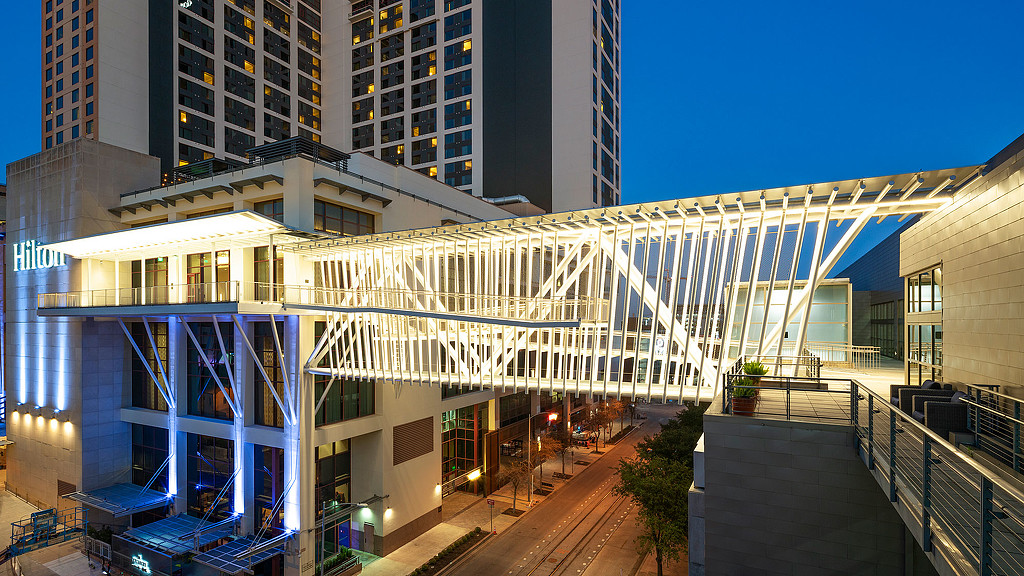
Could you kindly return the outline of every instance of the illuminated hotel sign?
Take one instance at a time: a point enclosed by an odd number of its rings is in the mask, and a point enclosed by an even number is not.
[[[137,569],[144,574],[151,574],[150,566],[148,561],[144,559],[141,554],[131,556],[131,566]]]
[[[14,272],[28,270],[45,269],[63,266],[66,264],[66,255],[46,248],[39,247],[36,240],[29,240],[27,241],[14,244]]]

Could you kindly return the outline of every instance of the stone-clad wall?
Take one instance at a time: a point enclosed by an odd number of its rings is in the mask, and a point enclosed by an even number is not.
[[[911,541],[913,571],[906,573],[935,574],[934,569],[907,532],[901,519],[856,453],[852,427],[724,416],[717,412],[715,403],[705,417],[705,473],[704,510],[706,575],[775,575],[866,574],[902,576],[908,563],[905,547]]]
[[[1024,152],[1016,152],[997,166],[989,166],[990,172],[959,190],[950,206],[923,217],[920,222],[901,235],[900,254],[900,274],[904,276],[941,264],[943,280],[943,298],[941,316],[943,328],[943,381],[1001,385],[1006,392],[1019,393],[1024,382],[1024,186]]]
[[[58,480],[75,489],[92,489],[130,477],[130,427],[120,419],[124,342],[117,326],[77,318],[41,317],[35,312],[38,293],[82,290],[85,273],[82,262],[69,258],[64,266],[13,272],[14,245],[31,240],[44,244],[121,229],[120,219],[107,210],[119,204],[119,194],[159,183],[159,160],[142,154],[80,138],[8,165],[7,264],[5,338],[5,375],[8,416],[8,436],[15,444],[8,448],[7,488],[40,507],[69,506],[58,498]]]

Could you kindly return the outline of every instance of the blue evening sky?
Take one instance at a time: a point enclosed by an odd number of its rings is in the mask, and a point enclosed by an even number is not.
[[[622,200],[626,203],[942,168],[983,162],[1024,131],[1024,67],[1021,63],[1020,24],[1024,19],[1024,3],[1017,0],[861,0],[842,2],[815,0],[743,0],[703,2],[672,0],[622,0]],[[2,27],[7,53],[0,63],[0,77],[8,79],[0,99],[4,115],[0,162],[4,164],[40,151],[39,2],[17,2],[6,7]]]

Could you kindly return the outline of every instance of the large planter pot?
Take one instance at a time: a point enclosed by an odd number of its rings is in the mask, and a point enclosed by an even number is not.
[[[733,415],[742,416],[753,416],[757,405],[758,399],[756,396],[752,397],[734,397],[732,399],[732,411]]]

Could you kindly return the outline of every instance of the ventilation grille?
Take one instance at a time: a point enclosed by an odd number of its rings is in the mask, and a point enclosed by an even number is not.
[[[433,451],[433,443],[434,433],[433,416],[423,419],[396,426],[393,433],[393,462],[395,466]]]

